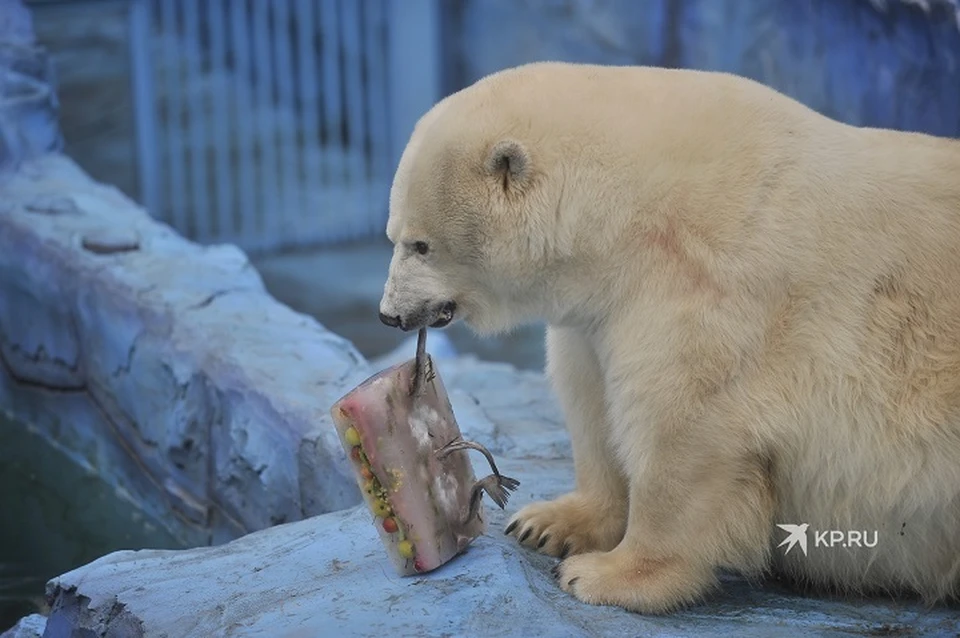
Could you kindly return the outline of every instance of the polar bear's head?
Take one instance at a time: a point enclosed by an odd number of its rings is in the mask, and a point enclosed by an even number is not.
[[[443,327],[460,318],[482,335],[511,329],[522,323],[544,319],[549,314],[553,289],[550,282],[571,242],[560,219],[565,171],[560,146],[548,123],[531,113],[549,106],[549,96],[515,89],[523,85],[510,75],[488,78],[442,101],[420,119],[400,160],[391,191],[387,235],[395,247],[380,307],[380,319],[388,325],[412,331],[426,326]]]

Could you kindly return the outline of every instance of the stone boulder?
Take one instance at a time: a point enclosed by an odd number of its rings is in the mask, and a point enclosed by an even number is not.
[[[268,526],[358,504],[359,495],[330,422],[328,406],[371,371],[353,345],[271,298],[246,256],[232,245],[199,246],[179,236],[113,188],[96,183],[65,156],[50,155],[29,162],[0,181],[0,406],[12,417],[37,429],[80,465],[100,474],[185,545],[216,544]]]
[[[47,621],[46,617],[39,614],[33,614],[20,620],[15,626],[0,634],[0,638],[40,638],[44,635]]]
[[[74,636],[139,638],[184,636],[281,638],[417,636],[528,636],[566,638],[597,636],[735,636],[739,637],[913,635],[956,636],[960,629],[960,608],[928,610],[917,604],[892,604],[882,601],[847,601],[798,596],[770,582],[759,588],[734,578],[725,579],[723,591],[705,604],[668,616],[648,617],[613,608],[585,605],[559,590],[550,573],[555,560],[521,548],[501,531],[508,514],[531,500],[554,496],[572,487],[570,459],[499,458],[503,473],[521,479],[521,487],[505,513],[490,507],[491,532],[477,539],[467,552],[429,575],[401,578],[394,574],[368,512],[361,506],[263,530],[218,547],[178,551],[129,551],[112,554],[53,580],[47,587],[53,606],[45,637]],[[519,408],[519,418],[537,421],[536,408]]]

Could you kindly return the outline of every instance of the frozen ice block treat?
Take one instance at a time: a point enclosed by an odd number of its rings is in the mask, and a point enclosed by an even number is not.
[[[420,332],[417,357],[372,376],[334,404],[331,411],[335,426],[354,469],[366,503],[373,514],[379,534],[398,573],[408,575],[434,570],[455,557],[486,529],[482,501],[484,491],[503,509],[510,491],[516,489],[518,482],[499,473],[489,453],[480,445],[463,440],[444,387],[425,351],[425,331]],[[484,453],[494,473],[477,482],[468,454],[467,449],[476,449]]]

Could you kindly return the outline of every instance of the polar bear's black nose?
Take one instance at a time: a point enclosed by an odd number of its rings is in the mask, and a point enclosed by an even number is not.
[[[379,318],[382,323],[390,327],[397,327],[400,325],[401,321],[399,316],[388,316],[381,312],[379,314]]]

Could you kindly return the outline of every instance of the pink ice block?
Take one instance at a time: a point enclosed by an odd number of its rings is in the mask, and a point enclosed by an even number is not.
[[[481,500],[482,491],[486,491],[502,507],[507,497],[506,489],[516,489],[517,481],[496,473],[477,483],[467,452],[459,446],[476,444],[464,443],[444,386],[428,359],[426,366],[431,371],[423,375],[419,391],[412,391],[417,360],[410,360],[372,376],[335,403],[331,410],[336,429],[353,466],[366,503],[373,513],[383,543],[399,574],[408,575],[434,570],[455,557],[486,529]]]

